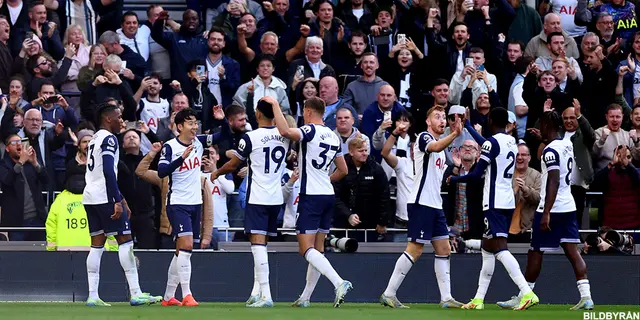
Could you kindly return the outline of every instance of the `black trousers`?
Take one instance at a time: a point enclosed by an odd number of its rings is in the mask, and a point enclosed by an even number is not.
[[[131,225],[132,237],[136,240],[137,248],[142,249],[157,249],[156,242],[158,232],[154,225],[153,216],[148,215],[143,217],[136,217],[132,216],[131,221]]]
[[[585,209],[586,199],[586,194],[587,190],[581,186],[573,185],[571,187],[571,192],[575,202],[576,206],[576,217],[578,224],[578,228],[581,229],[582,227],[582,223]],[[581,234],[581,240],[584,240]]]

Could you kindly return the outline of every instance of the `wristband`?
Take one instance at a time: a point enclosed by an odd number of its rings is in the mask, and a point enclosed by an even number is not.
[[[401,135],[397,134],[396,134],[392,132],[391,135],[395,137],[396,139]]]

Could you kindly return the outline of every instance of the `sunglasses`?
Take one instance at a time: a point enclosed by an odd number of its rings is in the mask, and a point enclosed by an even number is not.
[[[49,64],[49,61],[44,61],[40,63],[37,65],[40,66]]]

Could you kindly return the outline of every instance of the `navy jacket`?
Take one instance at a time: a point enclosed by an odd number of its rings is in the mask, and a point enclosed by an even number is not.
[[[360,131],[367,135],[370,139],[371,142],[370,155],[374,157],[376,161],[380,163],[382,159],[381,152],[380,150],[376,150],[373,148],[372,141],[373,141],[372,137],[375,132],[380,126],[383,121],[384,117],[384,113],[380,109],[377,100],[367,107],[363,114],[363,116]],[[405,108],[396,101],[393,105],[391,109],[391,118],[396,119]]]
[[[169,52],[171,59],[171,71],[172,77],[182,83],[189,81],[186,68],[189,62],[198,59],[204,59],[208,53],[208,46],[207,39],[202,36],[203,33],[191,32],[182,27],[179,32],[164,32],[164,20],[158,19],[153,25],[151,29],[151,35],[154,40]],[[226,69],[228,76],[232,70]]]
[[[0,226],[7,226],[18,227],[23,225],[24,219],[24,184],[28,183],[36,209],[38,218],[44,223],[47,216],[44,200],[41,194],[44,186],[48,181],[48,177],[47,172],[43,166],[39,173],[31,164],[27,163],[22,168],[25,178],[21,173],[17,173],[14,169],[15,164],[7,152],[0,163],[0,185],[3,193],[2,210],[2,216],[0,222]]]

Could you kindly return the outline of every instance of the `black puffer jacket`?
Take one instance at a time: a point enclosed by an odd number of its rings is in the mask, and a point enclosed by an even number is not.
[[[387,177],[381,166],[370,156],[358,171],[350,155],[345,155],[345,159],[348,169],[348,174],[340,181],[334,184],[336,197],[333,226],[339,228],[375,229],[377,225],[388,226],[392,215],[389,209],[389,185]],[[358,214],[361,224],[353,227],[348,223],[348,219],[351,214]]]

